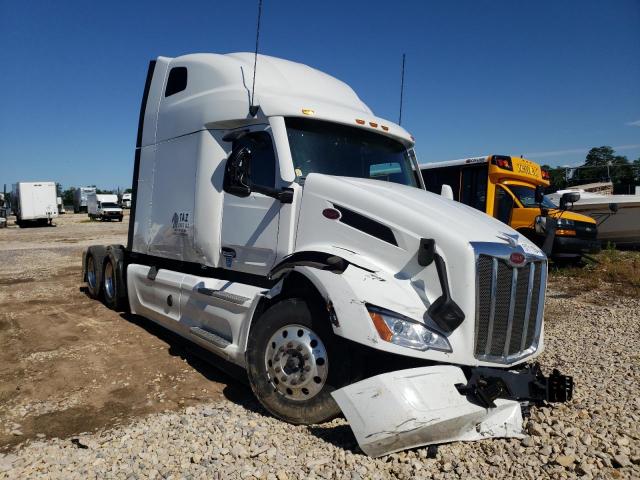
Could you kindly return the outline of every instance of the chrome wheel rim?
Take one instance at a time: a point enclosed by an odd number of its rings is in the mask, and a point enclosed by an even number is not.
[[[114,288],[113,267],[110,261],[106,263],[105,270],[105,292],[108,298],[113,298],[114,294]]]
[[[302,325],[292,324],[281,328],[271,336],[265,354],[265,365],[269,382],[274,390],[289,400],[302,401],[311,399],[321,391],[327,379],[329,368],[329,364],[327,351],[320,337],[311,329]]]
[[[92,256],[91,255],[88,259],[87,264],[87,280],[89,287],[92,291],[95,291],[96,281],[95,264],[94,260]]]

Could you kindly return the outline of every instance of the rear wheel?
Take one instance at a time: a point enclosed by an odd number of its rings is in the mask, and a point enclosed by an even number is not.
[[[103,296],[105,305],[111,309],[118,311],[126,310],[127,307],[125,278],[124,271],[123,254],[120,248],[109,247],[104,263],[103,272]]]
[[[90,298],[99,299],[102,293],[103,273],[102,265],[106,251],[105,247],[101,246],[90,246],[87,251],[85,261],[85,267],[84,278],[87,284],[87,288]]]
[[[90,254],[87,258],[87,264],[86,279],[87,283],[88,291],[91,297],[95,298],[99,298],[98,272],[98,268],[96,264],[96,260],[94,256]]]
[[[275,416],[294,424],[313,424],[329,421],[341,412],[331,396],[331,392],[348,384],[350,380],[352,364],[345,341],[332,333],[328,320],[320,308],[316,308],[298,297],[281,301],[269,308],[257,321],[250,333],[247,351],[247,370],[252,390],[264,407]]]

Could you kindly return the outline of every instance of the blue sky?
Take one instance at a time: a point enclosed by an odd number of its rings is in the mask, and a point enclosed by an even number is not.
[[[456,1],[315,1],[264,0],[261,52],[305,63],[348,82],[377,115],[397,121],[401,54],[407,53],[403,125],[415,135],[420,161],[446,160],[487,153],[521,154],[550,165],[580,164],[590,146],[610,145],[631,159],[640,158],[640,0],[599,1],[595,0],[517,2],[496,0]],[[55,180],[67,186],[90,184],[111,188],[130,185],[138,112],[148,60],[159,55],[176,56],[183,53],[253,51],[257,1],[124,1],[96,2],[69,0],[61,2],[0,0],[0,185],[21,180]]]

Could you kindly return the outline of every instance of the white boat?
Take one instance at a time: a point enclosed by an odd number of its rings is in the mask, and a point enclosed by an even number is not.
[[[580,200],[573,204],[572,210],[592,217],[596,220],[598,229],[598,237],[604,246],[610,242],[617,245],[634,246],[640,246],[640,195],[607,195],[584,191],[583,189],[578,188],[574,189],[560,190],[547,196],[557,204],[564,192],[580,192]]]

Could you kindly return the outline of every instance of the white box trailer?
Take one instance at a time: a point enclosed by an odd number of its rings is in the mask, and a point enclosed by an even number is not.
[[[90,219],[104,221],[118,220],[120,223],[123,219],[123,211],[118,202],[118,196],[115,194],[103,194],[89,193],[87,196],[87,203],[88,215]]]
[[[16,216],[16,223],[20,226],[25,226],[30,224],[51,225],[54,218],[58,217],[56,182],[19,182],[13,185],[12,200],[12,207],[13,211]]]
[[[556,372],[546,378],[532,361],[543,349],[543,314],[547,269],[547,258],[534,244],[504,224],[476,210],[428,192],[412,172],[417,171],[413,137],[400,126],[374,115],[347,84],[305,65],[258,55],[255,100],[250,106],[246,81],[253,78],[254,56],[245,52],[225,55],[200,54],[154,60],[150,64],[142,102],[134,163],[132,204],[127,245],[90,246],[83,256],[83,278],[92,297],[101,299],[111,308],[144,316],[246,370],[253,391],[269,413],[296,424],[320,423],[344,412],[364,452],[375,455],[431,443],[522,435],[520,402],[564,401],[572,397],[572,379]]]
[[[87,212],[87,195],[96,192],[96,187],[79,187],[74,189],[73,206],[74,204],[74,213]]]

